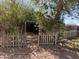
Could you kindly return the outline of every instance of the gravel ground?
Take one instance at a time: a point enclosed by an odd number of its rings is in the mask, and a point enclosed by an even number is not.
[[[25,53],[27,52],[23,53],[25,52],[22,53],[20,50],[21,53],[5,53],[1,52],[1,49],[0,52],[0,59],[79,59],[79,53],[77,52],[73,52],[69,50],[63,49],[57,49],[57,48],[52,50],[50,49],[45,49],[40,47],[38,48],[35,46],[30,48],[32,49],[30,50],[25,50],[29,52]]]

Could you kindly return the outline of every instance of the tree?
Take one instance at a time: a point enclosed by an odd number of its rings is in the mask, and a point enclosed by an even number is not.
[[[12,32],[17,30],[16,29],[17,27],[20,31],[19,27],[20,28],[22,23],[25,23],[25,21],[30,20],[32,20],[32,13],[31,9],[29,9],[22,4],[20,3],[15,2],[18,0],[7,0],[6,4],[5,2],[2,4],[0,4],[0,23],[2,23],[3,24],[5,29]]]
[[[49,31],[53,30],[54,32],[54,29],[58,31],[59,30],[63,30],[61,29],[65,27],[64,26],[63,19],[64,21],[63,17],[63,14],[67,13],[70,14],[70,10],[71,8],[69,7],[73,6],[71,5],[77,2],[77,0],[74,2],[72,1],[74,0],[31,0],[33,1],[32,4],[34,1],[34,6],[38,6],[39,7],[39,11],[33,11],[36,9],[31,8],[29,9],[21,3],[18,2],[17,4],[17,0],[7,0],[7,3],[3,2],[6,4],[2,4],[0,9],[1,13],[0,11],[1,15],[0,16],[2,18],[0,18],[5,24],[5,22],[8,23],[9,20],[10,25],[8,26],[12,25],[11,28],[12,26],[15,27],[18,25],[19,27],[19,24],[23,22],[23,23],[28,20],[31,21],[31,20],[34,21],[40,25],[41,27],[42,28]],[[7,19],[8,21],[6,21]],[[44,2],[41,2],[42,1]],[[51,10],[48,10],[49,9]]]
[[[60,20],[60,16],[61,16],[60,12],[62,8],[62,2],[59,3],[59,1],[57,2],[58,5],[56,5],[56,1],[54,0],[54,1],[52,1],[52,4],[50,0],[40,0],[39,2],[38,0],[32,0],[37,2],[34,2],[35,3],[35,5],[39,5],[39,11],[36,11],[42,14],[39,17],[44,16],[44,19],[42,20],[40,19],[41,20],[41,23],[44,23],[42,24],[42,27],[45,27],[43,29],[45,28],[46,30],[50,31],[52,30],[55,31],[57,29],[57,30],[61,28],[61,25],[60,24],[63,24],[63,19]],[[61,7],[59,8],[59,4]],[[51,9],[48,11],[49,8]],[[63,27],[63,25],[62,26]],[[54,3],[53,3],[54,2]],[[50,13],[49,12],[50,12]],[[49,13],[49,14],[48,13]],[[55,30],[54,30],[55,29]]]
[[[64,27],[64,24],[63,21],[64,21],[64,17],[63,17],[65,14],[72,15],[73,16],[71,12],[73,11],[71,9],[76,9],[74,7],[77,4],[78,5],[79,4],[79,1],[78,0],[32,0],[32,2],[34,2],[35,4],[33,4],[39,7],[39,10],[37,12],[40,12],[44,16],[48,18],[49,18],[49,21],[47,20],[47,23],[49,22],[49,24],[51,24],[50,22],[52,22],[52,24],[54,24],[55,26],[52,25],[52,27],[54,29],[54,27],[57,27],[58,29]],[[51,28],[51,25],[50,26],[48,26],[48,29],[50,27]],[[60,27],[59,27],[59,24],[60,24]],[[46,20],[45,23],[46,23]],[[52,18],[50,19],[50,18]],[[73,7],[73,8],[72,7]],[[52,20],[51,19],[52,19]],[[54,21],[53,20],[54,20]],[[50,22],[49,22],[50,21]],[[53,21],[53,22],[52,21]],[[54,24],[55,23],[55,24]],[[48,24],[47,24],[48,25]]]

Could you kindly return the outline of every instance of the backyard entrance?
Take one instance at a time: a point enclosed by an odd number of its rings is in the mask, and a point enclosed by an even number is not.
[[[27,22],[26,23],[26,32],[29,33],[38,34],[39,30],[38,25],[34,22],[29,22],[31,21]]]

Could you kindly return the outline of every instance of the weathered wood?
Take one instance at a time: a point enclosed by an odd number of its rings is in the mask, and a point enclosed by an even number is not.
[[[53,40],[53,36],[48,34],[49,35],[42,34],[44,35],[39,35],[38,38],[38,42],[39,46],[41,44],[52,44],[53,45],[54,44]]]

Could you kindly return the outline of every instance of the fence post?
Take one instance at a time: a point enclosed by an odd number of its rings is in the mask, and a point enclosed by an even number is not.
[[[55,46],[57,43],[57,33],[55,33]]]
[[[40,38],[41,32],[40,25],[37,27],[39,27],[38,38],[38,47],[39,45]]]

